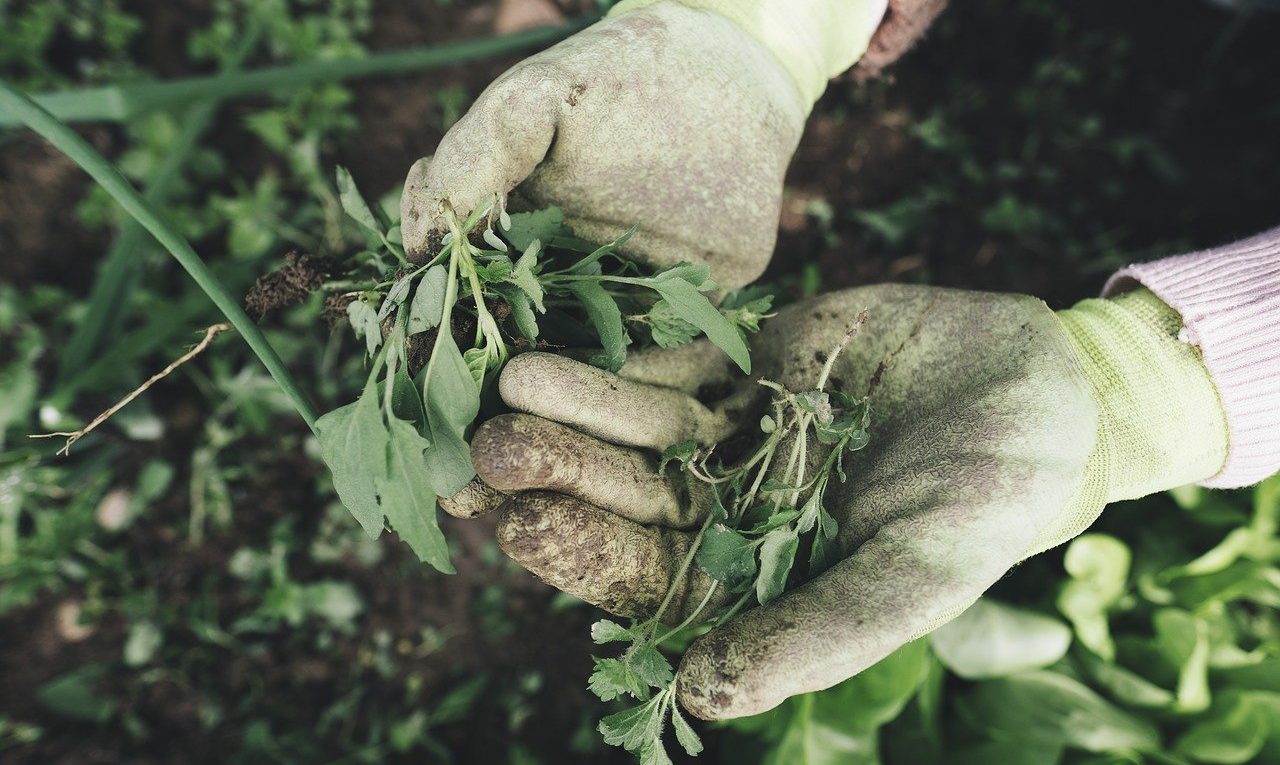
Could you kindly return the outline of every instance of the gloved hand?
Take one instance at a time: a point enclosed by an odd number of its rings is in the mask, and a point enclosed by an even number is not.
[[[1177,341],[1180,317],[1145,290],[1055,313],[1034,298],[908,286],[879,286],[835,293],[787,308],[768,322],[752,344],[758,373],[796,391],[811,389],[828,354],[859,310],[868,309],[868,322],[834,365],[829,387],[871,400],[870,444],[847,459],[848,484],[832,481],[825,504],[838,521],[842,560],[821,575],[763,607],[748,611],[692,643],[677,674],[678,698],[691,713],[708,720],[764,712],[791,695],[832,686],[958,614],[1017,562],[1080,534],[1109,502],[1210,477],[1226,459],[1227,430],[1215,390],[1195,348]],[[703,510],[696,487],[680,475],[658,475],[653,451],[692,436],[707,445],[758,422],[758,385],[741,384],[723,400],[705,406],[692,395],[701,387],[732,378],[723,354],[696,343],[671,351],[635,353],[618,377],[564,358],[530,353],[512,359],[500,380],[501,395],[515,411],[481,425],[473,439],[473,460],[487,487],[470,496],[471,514],[502,499],[497,540],[507,554],[551,584],[621,615],[651,615],[690,543],[689,529]],[[696,603],[708,583],[696,570],[676,598],[677,609]]]
[[[774,246],[785,171],[799,140],[807,114],[829,77],[851,65],[865,48],[884,11],[885,0],[701,0],[672,1],[631,0],[616,7],[605,20],[520,63],[497,79],[441,141],[433,158],[420,159],[409,172],[402,198],[402,238],[411,258],[433,251],[446,230],[445,204],[462,217],[497,194],[501,200],[515,188],[531,206],[560,205],[575,233],[590,241],[608,242],[636,223],[639,231],[627,244],[627,254],[661,267],[684,261],[708,263],[718,284],[728,290],[752,281],[764,270]]]

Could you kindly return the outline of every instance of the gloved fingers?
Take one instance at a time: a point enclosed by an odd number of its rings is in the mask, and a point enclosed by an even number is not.
[[[696,526],[711,508],[713,499],[707,483],[688,480],[683,472],[669,477],[657,471],[657,459],[636,450],[607,443],[556,422],[526,414],[504,414],[484,422],[475,432],[472,442],[472,459],[480,478],[496,492],[513,493],[532,490],[548,490],[572,496],[637,523],[661,525],[684,530]]]
[[[694,537],[690,533],[642,525],[568,495],[537,491],[512,496],[500,507],[496,535],[498,545],[509,557],[548,584],[622,617],[648,618],[656,612],[663,601],[672,578],[678,573]],[[698,606],[714,582],[694,565],[682,580],[662,614],[662,621],[676,624]],[[713,592],[711,608],[720,605]]]
[[[1011,534],[997,515],[970,508],[966,523],[937,523],[929,514],[905,516],[886,525],[856,552],[816,578],[766,606],[746,612],[695,641],[685,655],[678,674],[678,700],[696,717],[710,720],[735,718],[767,711],[793,695],[828,688],[869,667],[905,643],[938,626],[959,613],[1017,562],[1033,530],[1019,528]]]
[[[439,497],[438,501],[441,508],[448,514],[458,518],[469,519],[488,514],[497,508],[505,498],[505,494],[476,477],[458,493],[451,497]]]
[[[419,159],[408,172],[401,201],[401,231],[406,253],[415,260],[429,255],[439,244],[440,239],[447,230],[446,210],[451,208],[460,220],[496,196],[500,200],[528,176],[543,159],[552,143],[564,98],[571,85],[567,75],[552,65],[524,62],[495,80],[461,119],[444,135],[433,158]]]
[[[630,380],[568,358],[531,351],[510,360],[499,378],[499,391],[504,401],[514,409],[565,424],[611,443],[660,451],[690,438],[702,444],[714,444],[732,435],[742,424],[742,418],[733,416],[741,407],[712,410],[686,393]]]
[[[702,338],[674,348],[666,349],[655,346],[630,353],[618,376],[629,380],[659,387],[671,388],[694,396],[702,388],[730,383],[738,377],[737,368],[733,361],[706,339]]]

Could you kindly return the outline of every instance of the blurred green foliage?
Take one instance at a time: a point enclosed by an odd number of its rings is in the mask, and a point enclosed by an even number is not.
[[[223,340],[58,459],[54,443],[28,440],[27,433],[76,428],[190,345],[215,317],[208,303],[146,238],[125,239],[118,210],[95,189],[64,199],[80,227],[102,242],[125,240],[129,273],[84,253],[57,278],[0,286],[0,669],[0,761],[77,763],[76,745],[87,742],[125,762],[163,761],[178,740],[202,742],[195,759],[222,762],[461,762],[477,748],[506,763],[610,762],[593,729],[601,711],[579,685],[590,645],[559,644],[597,616],[569,597],[532,596],[490,543],[467,548],[476,572],[459,598],[389,544],[370,542],[336,503],[315,459],[315,446],[274,384],[234,338]],[[749,763],[1280,763],[1279,478],[1250,492],[1184,490],[1110,508],[1088,536],[1023,564],[960,619],[834,689],[790,700],[773,712],[706,730],[710,758]],[[1124,260],[1186,243],[1178,225],[1135,245],[1134,230],[1175,217],[1191,226],[1209,212],[1164,204],[1199,183],[1214,153],[1178,151],[1165,127],[1187,116],[1175,103],[1154,128],[1127,111],[1127,101],[1145,96],[1139,36],[1080,29],[1056,2],[1024,1],[967,5],[1009,20],[1010,36],[1038,29],[1034,53],[981,45],[952,68],[935,65],[965,20],[946,19],[918,60],[938,92],[897,125],[906,158],[928,169],[807,200],[804,259],[859,254],[923,259],[910,278],[944,277],[954,240],[997,253],[986,279],[1003,288],[1028,290],[1063,272],[1098,274]],[[362,243],[329,184],[333,163],[399,146],[427,149],[501,66],[433,81],[432,101],[409,122],[362,107],[357,87],[331,83],[133,120],[108,137],[118,165],[143,190],[163,189],[157,203],[233,289],[243,290],[290,247],[325,253]],[[113,0],[0,0],[0,76],[30,90],[143,80],[156,75],[144,11]],[[193,73],[349,56],[363,51],[384,8],[365,0],[217,0],[171,48],[167,66]],[[268,320],[270,339],[320,403],[344,402],[363,377],[336,361],[349,334],[317,326],[314,300]],[[814,118],[841,121],[875,109],[884,90],[874,86],[826,98]],[[1219,89],[1255,74],[1242,69],[1173,83],[1181,103],[1213,103]],[[835,272],[830,257],[780,279],[806,294],[868,277]],[[1280,121],[1280,97],[1251,89],[1257,121]],[[1239,161],[1272,173],[1277,159],[1249,145]],[[462,20],[472,3],[428,4]],[[1239,30],[1224,20],[1220,57]],[[0,151],[24,149],[16,135],[4,134]],[[42,259],[44,252],[6,252],[4,258]],[[1137,206],[1134,189],[1158,196]],[[1012,72],[1005,53],[1029,67]]]

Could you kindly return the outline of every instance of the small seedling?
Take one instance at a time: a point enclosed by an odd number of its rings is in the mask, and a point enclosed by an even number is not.
[[[606,742],[637,754],[644,765],[671,763],[661,739],[669,718],[678,742],[690,756],[703,750],[698,736],[679,711],[675,697],[676,673],[661,649],[676,644],[721,625],[751,603],[769,604],[786,590],[803,534],[811,535],[807,577],[815,577],[834,563],[837,522],[825,507],[825,494],[833,476],[845,483],[844,458],[868,443],[869,401],[826,389],[833,363],[867,318],[864,311],[827,358],[813,389],[795,393],[767,379],[758,382],[773,391],[772,411],[760,420],[761,445],[744,460],[729,468],[711,465],[714,449],[702,450],[692,440],[668,448],[662,456],[662,469],[671,463],[713,488],[715,501],[653,617],[624,626],[608,619],[596,622],[590,630],[594,643],[626,643],[621,656],[597,659],[588,686],[604,702],[630,697],[639,704],[603,718],[598,727]],[[677,626],[669,628],[663,618],[695,563],[714,580],[695,609]],[[811,439],[830,450],[815,472],[806,475]],[[712,602],[725,603],[721,608],[708,609]]]
[[[333,472],[335,490],[365,530],[375,537],[389,524],[423,561],[451,573],[447,546],[437,524],[436,498],[455,495],[475,477],[467,438],[481,409],[481,399],[512,354],[523,350],[598,347],[590,362],[613,372],[621,368],[634,338],[671,348],[704,334],[745,372],[751,372],[746,333],[755,331],[772,304],[770,298],[730,302],[718,309],[707,295],[717,289],[707,266],[681,263],[651,275],[619,253],[636,228],[599,247],[575,237],[557,208],[507,215],[496,196],[463,219],[447,213],[448,229],[437,250],[422,264],[410,264],[401,248],[398,225],[362,198],[348,172],[339,168],[336,182],[344,210],[366,233],[370,248],[353,258],[329,302],[341,307],[371,364],[359,399],[323,416],[316,422],[322,454]]]

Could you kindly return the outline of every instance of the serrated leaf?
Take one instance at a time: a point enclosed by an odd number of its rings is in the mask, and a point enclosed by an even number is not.
[[[436,497],[425,468],[424,452],[429,444],[410,423],[394,418],[389,423],[389,438],[386,446],[388,470],[387,475],[378,482],[382,508],[391,526],[422,561],[445,573],[455,573],[449,559],[448,546],[438,525]]]
[[[577,281],[569,284],[569,289],[582,305],[599,336],[603,351],[592,361],[608,371],[617,372],[625,362],[627,340],[621,313],[613,297],[597,281]]]
[[[660,299],[651,308],[646,317],[654,343],[663,348],[674,348],[692,341],[700,332],[698,328],[679,317],[666,299]]]
[[[639,756],[639,765],[674,765],[662,744],[659,740],[641,749]]]
[[[612,701],[624,695],[628,695],[643,700],[648,694],[647,686],[625,661],[615,658],[595,659],[594,670],[588,682],[589,690],[603,701]]]
[[[489,356],[486,350],[482,348],[470,348],[463,353],[463,358],[467,366],[472,378],[478,389],[482,387],[484,376],[488,366]]]
[[[670,304],[676,315],[697,327],[735,362],[744,373],[750,374],[751,366],[748,348],[740,333],[712,304],[709,299],[690,283],[680,278],[645,280],[647,284],[660,294]]]
[[[637,647],[629,657],[628,662],[635,673],[644,683],[655,688],[663,688],[670,684],[674,678],[673,668],[665,656],[656,648],[651,645]]]
[[[661,709],[664,696],[659,694],[643,704],[607,716],[600,721],[598,728],[606,743],[617,746],[622,746],[630,751],[639,751],[644,747],[656,743],[661,731],[662,720]]]
[[[556,237],[570,235],[569,231],[564,225],[562,211],[556,207],[549,207],[541,210],[531,212],[511,214],[505,237],[515,250],[524,252],[536,239],[547,244]]]
[[[511,317],[521,335],[531,343],[535,342],[539,334],[539,327],[535,313],[529,297],[525,292],[511,283],[492,286],[501,295],[511,309]]]
[[[635,636],[632,631],[611,620],[601,619],[591,625],[591,637],[596,644],[603,644],[611,642],[627,641],[634,640]]]
[[[324,460],[332,472],[334,488],[343,503],[371,538],[377,538],[383,529],[383,512],[379,503],[378,482],[384,478],[387,472],[385,447],[388,435],[379,407],[376,382],[370,379],[356,402],[332,411],[319,418],[316,423],[319,446]]]
[[[703,745],[699,737],[680,712],[677,703],[670,704],[672,722],[677,740],[683,749],[691,756],[697,756],[703,749]]]
[[[485,283],[499,283],[507,280],[513,274],[514,266],[510,259],[504,256],[495,258],[486,263],[477,263],[475,269],[478,277]]]
[[[707,529],[703,536],[702,542],[696,556],[697,563],[707,574],[720,581],[733,585],[751,578],[756,573],[755,554],[755,544],[736,531],[722,524],[715,524]]]
[[[757,600],[762,605],[766,605],[774,600],[785,590],[788,576],[793,564],[798,545],[798,538],[795,532],[789,528],[777,528],[766,534],[760,547],[760,568],[756,583]]]
[[[519,288],[533,304],[539,313],[545,313],[546,309],[543,304],[544,294],[543,288],[534,271],[540,246],[539,241],[533,241],[517,261],[513,270],[506,280]]]
[[[432,329],[440,324],[442,317],[447,288],[448,272],[444,265],[437,264],[427,269],[420,280],[409,309],[408,330],[409,334],[414,334]]]
[[[662,473],[670,462],[675,461],[682,467],[692,459],[697,452],[698,448],[697,442],[692,439],[687,439],[664,449],[657,472]]]
[[[381,239],[384,233],[380,223],[360,193],[349,171],[345,167],[339,166],[335,170],[337,188],[339,193],[339,201],[345,213],[363,227]]]

